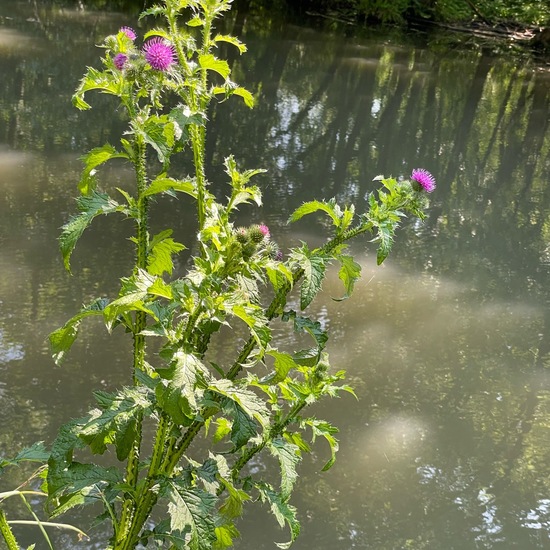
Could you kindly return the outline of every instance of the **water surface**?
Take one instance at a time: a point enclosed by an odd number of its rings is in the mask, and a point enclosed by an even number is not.
[[[285,248],[305,239],[322,243],[324,228],[320,218],[288,227],[285,219],[304,200],[335,197],[340,201],[353,201],[361,210],[376,174],[409,175],[412,168],[423,167],[435,174],[439,185],[424,225],[405,222],[391,257],[378,269],[368,241],[353,245],[365,273],[350,301],[332,301],[343,293],[333,273],[312,313],[333,332],[329,350],[334,367],[346,369],[358,395],[322,404],[310,411],[341,427],[339,460],[329,473],[319,473],[330,453],[321,441],[304,462],[293,503],[299,508],[303,531],[294,549],[549,549],[550,505],[550,217],[550,72],[521,59],[494,55],[487,46],[450,49],[441,35],[399,37],[363,30],[356,35],[321,28],[314,22],[284,22],[235,10],[228,19],[228,29],[246,41],[250,53],[232,60],[235,79],[256,93],[259,106],[251,112],[236,102],[223,103],[212,112],[208,148],[212,189],[221,197],[225,192],[221,163],[232,152],[243,166],[269,169],[261,181],[265,205],[261,211],[243,211],[243,221],[268,222],[275,239]],[[100,323],[90,323],[62,368],[53,366],[45,338],[93,297],[112,294],[132,263],[129,222],[99,218],[76,248],[72,277],[64,272],[56,241],[60,227],[75,210],[75,188],[81,168],[77,158],[89,148],[117,140],[125,124],[109,97],[94,97],[92,112],[78,113],[69,100],[86,64],[96,64],[100,52],[93,45],[123,24],[137,24],[121,14],[59,10],[4,0],[0,4],[0,309],[0,455],[10,456],[40,438],[50,443],[61,424],[92,406],[91,389],[118,387],[129,382],[128,343],[124,334],[107,335]],[[241,526],[240,550],[276,548],[272,542],[288,540],[266,511],[250,506]],[[185,201],[164,200],[155,205],[153,227],[174,227],[177,240],[190,243],[194,225],[185,213]],[[123,165],[113,165],[103,176],[110,185],[126,185],[132,176]],[[65,535],[56,535],[59,548],[102,548],[100,533],[96,547]],[[18,531],[26,545],[38,539],[28,528]],[[4,476],[1,489],[13,488],[14,479]]]

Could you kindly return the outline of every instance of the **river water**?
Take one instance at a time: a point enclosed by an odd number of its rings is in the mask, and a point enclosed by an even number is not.
[[[289,229],[285,219],[304,200],[335,197],[363,208],[375,175],[408,176],[412,168],[427,168],[439,183],[424,225],[404,222],[391,257],[377,269],[369,242],[353,245],[364,274],[352,298],[342,303],[331,299],[343,295],[335,274],[330,276],[312,312],[331,332],[331,364],[346,371],[358,395],[324,403],[311,412],[339,426],[340,451],[336,465],[327,474],[319,471],[330,455],[321,441],[303,463],[294,499],[303,525],[295,549],[449,550],[550,548],[550,71],[526,58],[494,53],[492,44],[450,41],[446,33],[403,35],[366,29],[333,29],[316,21],[290,22],[234,10],[226,28],[249,45],[248,54],[232,60],[235,79],[255,92],[259,105],[251,112],[234,100],[220,105],[212,112],[208,151],[212,189],[222,196],[221,159],[232,152],[243,167],[268,169],[261,181],[265,205],[260,211],[244,211],[244,220],[266,223],[283,249],[305,240],[322,243],[322,221],[311,218]],[[123,14],[44,9],[37,3],[0,0],[0,391],[0,456],[10,456],[39,439],[51,442],[60,424],[85,412],[92,404],[91,389],[118,387],[129,382],[126,335],[107,335],[101,324],[89,323],[63,367],[55,367],[49,355],[46,337],[93,297],[112,294],[133,261],[128,222],[99,218],[79,243],[73,259],[73,277],[64,272],[56,241],[61,226],[75,210],[74,199],[81,166],[77,158],[92,147],[116,141],[125,124],[109,97],[95,98],[92,112],[79,113],[69,99],[87,64],[96,64],[100,53],[94,45],[124,24],[138,25]],[[266,510],[250,505],[241,526],[240,550],[270,549],[288,537]],[[153,225],[174,227],[176,239],[186,243],[194,228],[182,204],[166,198],[155,206]],[[54,534],[59,549],[102,548],[101,529],[95,543],[81,542],[66,534]],[[17,531],[23,543],[46,548],[38,532],[29,527]],[[132,176],[121,164],[107,170],[108,180],[123,185]],[[2,490],[11,489],[18,480],[17,473],[0,478]]]

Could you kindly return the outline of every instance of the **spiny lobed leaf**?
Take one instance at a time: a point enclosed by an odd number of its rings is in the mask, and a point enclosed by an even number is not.
[[[80,429],[79,437],[89,445],[92,452],[96,454],[103,454],[108,444],[115,444],[117,457],[121,461],[127,458],[136,436],[137,419],[142,415],[151,411],[153,404],[153,395],[151,391],[143,386],[134,388],[126,388],[114,394],[101,391],[94,392],[101,409]]]
[[[60,364],[76,339],[78,335],[80,323],[85,317],[97,315],[101,315],[108,302],[106,299],[97,299],[91,304],[83,309],[75,316],[66,322],[64,326],[49,334],[49,341],[52,355],[56,364]]]
[[[162,492],[169,499],[168,510],[170,517],[170,527],[173,532],[185,534],[185,546],[176,546],[177,548],[193,550],[211,550],[216,538],[214,516],[217,497],[196,487],[188,488],[176,481],[166,481]]]
[[[175,241],[170,237],[173,231],[169,229],[159,233],[153,237],[149,246],[150,251],[148,257],[148,264],[147,269],[150,274],[162,276],[165,273],[171,275],[174,269],[173,256],[186,248],[184,245]]]
[[[279,461],[281,473],[281,498],[283,502],[288,501],[292,491],[295,482],[298,476],[295,468],[301,459],[299,448],[295,445],[282,438],[277,438],[269,443],[268,447],[272,455],[276,457]]]
[[[260,494],[260,499],[264,502],[269,503],[271,510],[280,526],[283,528],[286,522],[288,524],[291,532],[291,540],[286,543],[275,543],[280,549],[285,550],[289,548],[300,533],[300,525],[297,519],[296,513],[296,509],[285,501],[271,486],[265,483],[258,482],[254,484]]]
[[[320,290],[324,279],[328,259],[319,251],[310,251],[305,242],[300,249],[293,250],[291,257],[294,262],[303,270],[304,274],[300,289],[300,307],[303,311],[312,302]]]
[[[99,193],[93,190],[90,195],[80,196],[77,200],[77,204],[81,213],[73,218],[64,226],[59,240],[65,267],[70,273],[70,258],[78,240],[84,231],[90,224],[95,217],[102,214],[107,214],[118,211],[124,212],[125,208],[120,206],[117,202],[112,199],[105,193]]]
[[[338,274],[340,279],[343,283],[345,288],[345,296],[340,299],[345,299],[349,297],[353,291],[355,283],[361,276],[361,265],[356,262],[352,256],[342,254],[337,256],[337,258],[340,263],[341,267]]]
[[[119,152],[110,144],[107,144],[93,149],[81,158],[85,165],[78,187],[80,191],[83,195],[89,195],[96,189],[95,172],[95,168],[113,158],[129,158],[127,154]]]
[[[194,355],[180,350],[174,354],[173,359],[169,368],[158,371],[163,380],[156,386],[156,393],[158,404],[170,417],[178,425],[189,425],[198,410],[202,396],[210,378],[210,373],[203,363]]]

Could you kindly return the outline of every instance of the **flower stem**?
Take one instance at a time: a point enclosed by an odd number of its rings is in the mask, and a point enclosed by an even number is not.
[[[142,137],[137,135],[134,142],[136,182],[138,210],[136,220],[136,269],[147,269],[147,262],[149,241],[148,228],[148,198],[144,195],[147,184],[146,159],[146,146]],[[133,381],[135,386],[139,384],[136,373],[145,369],[145,337],[142,333],[146,326],[146,313],[142,311],[137,311],[133,333]],[[142,434],[142,424],[143,416],[141,413],[137,419],[136,436],[129,454],[126,467],[126,482],[132,489],[137,487],[139,476],[139,462]],[[115,549],[118,543],[126,539],[136,511],[136,499],[127,497],[123,503],[119,527],[114,529],[116,534]]]
[[[0,532],[3,538],[7,545],[8,550],[20,550],[19,546],[8,523],[4,512],[0,508]]]

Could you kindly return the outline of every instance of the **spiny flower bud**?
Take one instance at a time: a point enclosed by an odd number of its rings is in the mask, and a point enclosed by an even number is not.
[[[236,230],[235,237],[237,241],[243,244],[245,244],[248,240],[248,233],[246,229],[242,227],[241,227]]]
[[[261,243],[265,239],[269,239],[269,229],[264,225],[252,225],[249,229],[249,236],[252,241],[256,243]]]

